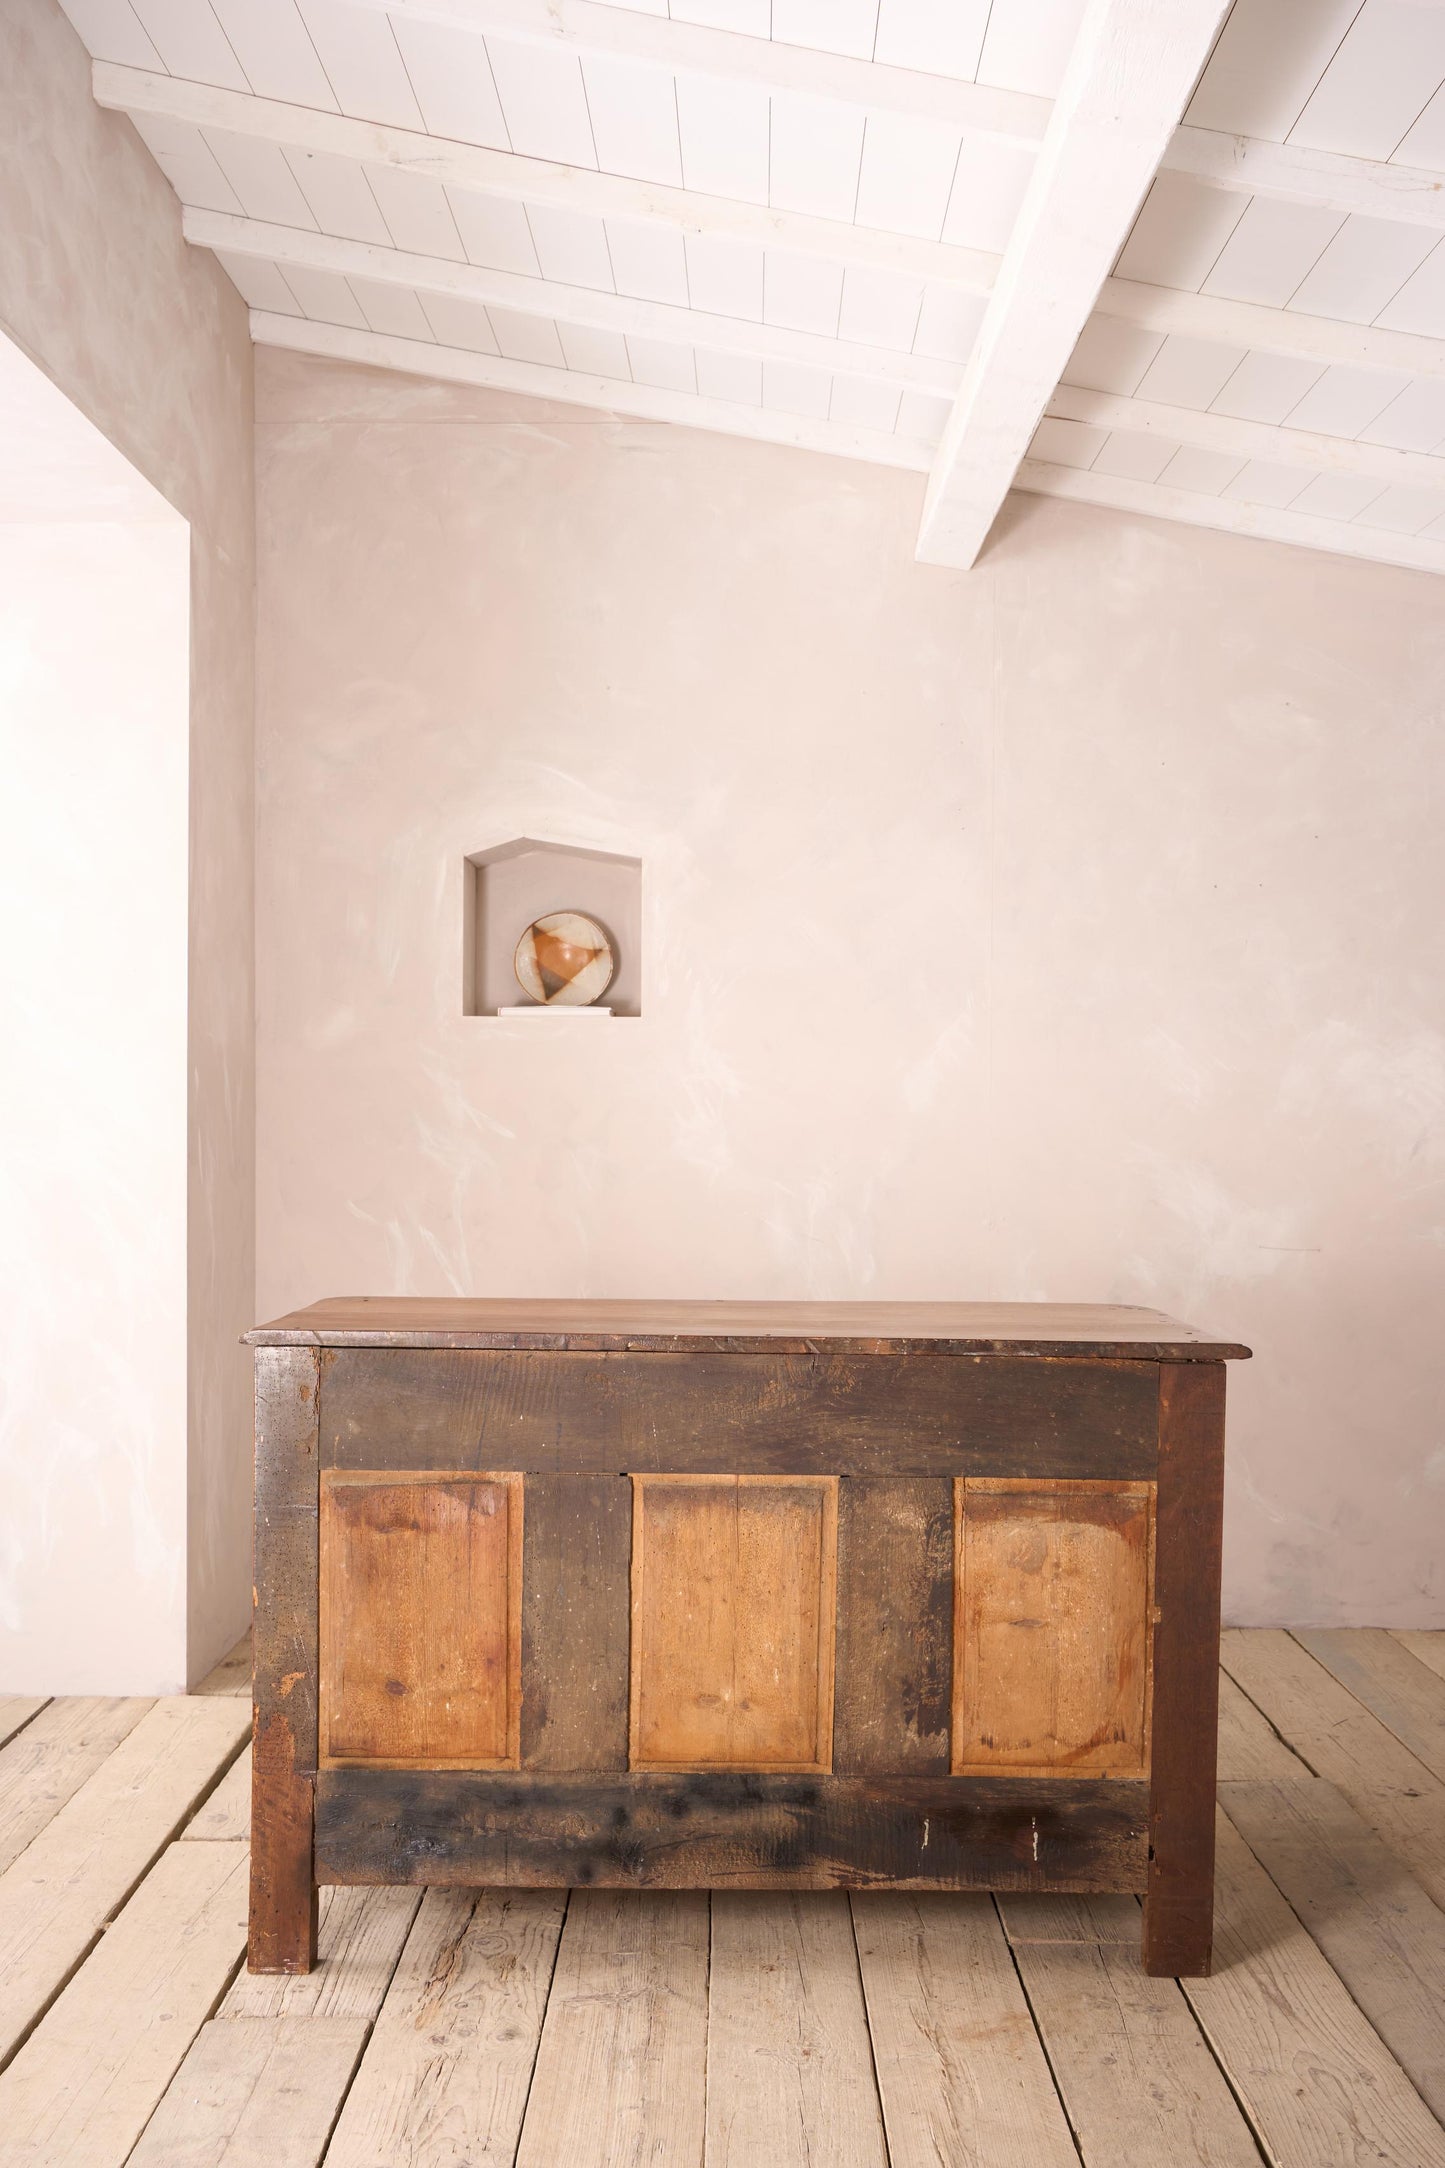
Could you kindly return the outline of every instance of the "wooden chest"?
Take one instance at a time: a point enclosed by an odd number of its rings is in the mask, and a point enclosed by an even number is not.
[[[300,1973],[313,1963],[318,1883],[1136,1891],[1144,1894],[1144,1964],[1158,1974],[1209,1968],[1225,1360],[1248,1352],[1141,1309],[962,1305],[793,1305],[352,1299],[325,1302],[256,1330],[256,1727],[250,1967]]]

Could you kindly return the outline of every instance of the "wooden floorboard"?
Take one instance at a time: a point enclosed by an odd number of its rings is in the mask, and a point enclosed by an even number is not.
[[[306,1977],[252,1977],[243,1970],[249,1645],[232,1652],[195,1694],[169,1702],[27,1702],[0,1759],[0,2038],[15,2050],[0,2078],[0,2168],[533,2168],[1072,2168],[1445,2168],[1445,1808],[1445,1636],[1366,1630],[1229,1633],[1220,1710],[1221,1841],[1215,1975],[1196,1982],[1149,1981],[1139,1969],[1140,1907],[1135,1897],[633,1892],[323,1891],[318,1966]]]
[[[0,1696],[0,1747],[9,1741],[47,1706],[47,1697]]]

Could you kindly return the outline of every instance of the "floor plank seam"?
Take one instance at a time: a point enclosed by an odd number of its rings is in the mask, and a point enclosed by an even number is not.
[[[888,2129],[887,2111],[879,2075],[877,2051],[873,2031],[873,2020],[858,1940],[855,1893],[847,1894],[847,1908],[855,1962],[857,1969],[874,2090],[878,2101],[879,2121],[883,2137],[886,2168],[893,2168],[893,2151]]]
[[[171,2088],[180,2078],[186,2066],[187,2059],[205,2025],[213,2021],[245,1962],[244,1948],[231,1967],[213,2001],[196,2026],[172,2077],[155,2102],[126,2157],[128,2162],[140,2148],[150,2127],[169,2099]]]
[[[1221,1657],[1221,1668],[1229,1677],[1234,1685],[1285,1750],[1301,1763],[1302,1768],[1312,1777],[1321,1778],[1322,1774],[1275,1724],[1266,1711],[1249,1693],[1247,1689],[1229,1668],[1227,1660]]]
[[[995,1892],[988,1892],[988,1898],[994,1909],[1000,1931],[1031,2022],[1040,2046],[1070,2139],[1082,2168],[1087,2168],[1080,2137],[1051,2052],[1048,2040],[1019,1962],[1017,1952]]]
[[[11,1731],[5,1734],[0,1741],[0,1747],[7,1747],[22,1737],[25,1732],[50,1705],[55,1697],[51,1697],[40,1702],[38,1706]]]
[[[562,1948],[570,1914],[573,1890],[566,1891],[566,1898],[552,1955],[545,1994],[541,1997],[541,2016],[528,2075],[527,2088],[517,2126],[517,2139],[510,2158],[509,2168],[514,2168],[521,2155],[540,2053]]]
[[[1278,2157],[1270,2148],[1256,2116],[1252,2113],[1214,2041],[1202,2016],[1194,2003],[1185,1980],[1177,1978],[1173,1983],[1183,2002],[1211,2060],[1218,2070],[1262,2161],[1266,2168],[1278,2168]]]

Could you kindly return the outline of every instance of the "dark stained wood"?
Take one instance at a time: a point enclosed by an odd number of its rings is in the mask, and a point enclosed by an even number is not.
[[[317,1758],[318,1420],[318,1357],[313,1349],[259,1348],[256,1357],[256,1459],[253,1796],[248,1964],[254,1972],[303,1973],[311,1970],[316,1950],[317,1908],[312,1869],[313,1789]]]
[[[1211,1970],[1224,1445],[1225,1379],[1224,1365],[1170,1365],[1161,1369],[1159,1458],[1155,1550],[1154,1713],[1151,1776],[1151,1857],[1144,1911],[1145,1971],[1158,1976],[1202,1976]]]
[[[521,1758],[527,1769],[621,1771],[627,1767],[628,1727],[629,1604],[632,1493],[626,1475],[529,1475],[525,1480]]]
[[[1139,1890],[1147,1872],[1147,1786],[1138,1782],[1032,1784],[1015,1780],[958,1781],[950,1778],[858,1778],[742,1773],[585,1775],[543,1777],[346,1770],[322,1772],[318,1781],[317,1863],[323,1882],[514,1886],[993,1889],[1006,1890]]]
[[[329,1351],[323,1358],[322,1447],[324,1465],[341,1468],[513,1468],[534,1472],[898,1475],[1015,1474],[1146,1479],[1154,1475],[1158,1396],[1156,1364],[1084,1358],[697,1354],[599,1354],[397,1349]]]
[[[833,1768],[839,1774],[879,1773],[941,1775],[948,1772],[952,1656],[953,1486],[946,1477],[879,1479],[849,1477],[839,1488],[837,1633]]]
[[[1151,1310],[1115,1305],[943,1303],[827,1303],[634,1300],[541,1301],[528,1298],[343,1298],[323,1301],[256,1328],[245,1337],[250,1344],[607,1349],[653,1351],[811,1352],[815,1349],[863,1353],[1087,1353],[1124,1358],[1191,1360],[1247,1357],[1250,1351]]]

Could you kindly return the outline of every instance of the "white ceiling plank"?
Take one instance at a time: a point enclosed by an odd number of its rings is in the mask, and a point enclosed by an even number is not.
[[[1260,506],[1287,507],[1300,495],[1310,477],[1300,468],[1248,460],[1220,494],[1226,499]]]
[[[251,326],[255,343],[448,381],[510,391],[609,413],[672,423],[915,471],[926,471],[927,455],[903,436],[830,423],[635,385],[629,386],[575,372],[398,339],[254,311]]]
[[[1247,356],[1245,349],[1181,335],[1167,336],[1138,384],[1140,397],[1189,409],[1206,410]]]
[[[301,15],[342,112],[359,119],[417,129],[423,126],[422,117],[387,16],[356,10],[341,0],[298,0]]]
[[[171,184],[182,204],[206,209],[236,213],[244,208],[199,127],[157,116],[135,116],[135,126],[150,153]]]
[[[218,261],[249,307],[298,316],[304,313],[279,267],[249,258],[218,252]]]
[[[248,221],[192,213],[182,222],[189,242],[282,266],[289,280],[295,266],[370,283],[390,283],[420,294],[425,302],[438,295],[591,328],[617,336],[636,336],[680,346],[712,346],[760,358],[772,358],[948,397],[962,374],[956,365],[891,351],[863,342],[819,336],[774,325],[762,325],[522,275],[417,257],[396,249],[380,248]]]
[[[695,353],[698,392],[703,396],[761,408],[762,403],[762,363],[760,359],[699,349]],[[891,395],[896,406],[897,393]]]
[[[242,91],[251,89],[247,77],[208,0],[198,6],[195,0],[131,0],[138,20],[169,73],[194,81]]]
[[[1117,261],[1117,275],[1182,290],[1197,291],[1209,275],[1247,208],[1244,200],[1206,186],[1189,176],[1162,171],[1155,179]]]
[[[579,57],[574,53],[489,37],[486,46],[512,149],[522,156],[583,168],[596,168],[598,162]]]
[[[1331,209],[1257,197],[1248,204],[1202,285],[1202,292],[1282,308],[1340,230],[1341,215]]]
[[[1432,377],[1445,375],[1445,342],[1410,332],[1352,323],[1213,296],[1173,292],[1134,281],[1109,279],[1099,296],[1098,313],[1144,329],[1296,356],[1329,365],[1392,370]]]
[[[439,182],[419,174],[378,167],[368,175],[368,183],[395,246],[425,256],[465,261],[465,250],[444,189]]]
[[[500,354],[509,360],[526,363],[566,373],[565,358],[555,324],[542,318],[502,308],[488,308],[488,315]]]
[[[1445,384],[1419,381],[1409,385],[1360,431],[1361,440],[1372,444],[1426,452],[1436,451],[1445,440]]]
[[[913,349],[916,354],[965,362],[976,345],[983,319],[983,303],[979,297],[964,295],[930,286],[925,291],[915,332]]]
[[[153,114],[352,159],[361,166],[386,165],[430,175],[454,190],[467,189],[528,203],[537,202],[688,232],[705,232],[926,277],[974,291],[988,290],[998,259],[974,251],[624,178],[286,105],[96,62],[92,79],[99,104],[134,114]]]
[[[1244,462],[1239,455],[1212,452],[1184,444],[1174,454],[1158,479],[1167,487],[1195,492],[1212,497],[1220,496]]]
[[[333,110],[338,107],[334,91],[294,0],[209,0],[251,88],[260,95]]]
[[[760,247],[710,236],[690,235],[684,241],[689,298],[692,309],[758,323],[762,322],[766,252]]]
[[[768,202],[770,117],[768,95],[753,85],[723,81],[709,82],[695,76],[675,77],[683,184],[686,188],[762,205]]]
[[[900,406],[900,394],[896,388],[882,383],[847,377],[835,377],[832,381],[828,419],[890,432],[895,428]]]
[[[763,404],[765,408],[787,411],[822,421],[829,420],[831,381],[826,372],[797,364],[766,361],[763,368]]]
[[[1359,9],[1362,0],[1235,0],[1186,115],[1190,125],[1201,129],[1251,135],[1282,143],[1308,100]]]
[[[615,292],[615,280],[604,221],[584,214],[534,207],[527,216],[543,279],[608,292]]]
[[[430,294],[420,297],[434,338],[438,343],[492,355],[500,354],[487,311],[479,305],[450,296]]]
[[[92,57],[143,69],[163,70],[165,64],[141,24],[129,0],[61,0],[64,12]]]
[[[877,31],[878,0],[772,0],[771,36],[777,42],[871,60]]]
[[[1049,403],[1049,416],[1201,449],[1242,461],[1269,462],[1319,472],[1338,472],[1375,478],[1380,488],[1393,483],[1445,487],[1445,460],[1411,452],[1400,452],[1291,426],[1275,426],[1164,405],[1160,403],[1091,392],[1062,384]]]
[[[1009,238],[1035,162],[1032,154],[978,135],[966,134],[960,146],[942,232],[944,242],[1001,253]]]
[[[1294,509],[1330,519],[1351,520],[1381,493],[1381,485],[1377,478],[1334,473],[1316,474],[1294,501]]]
[[[659,227],[608,220],[606,232],[617,293],[687,308],[690,302],[683,235]]]
[[[205,136],[206,143],[248,217],[284,225],[315,229],[316,221],[298,182],[279,147],[215,131]]]
[[[1108,432],[1105,428],[1093,427],[1068,419],[1045,416],[1038,424],[1030,441],[1030,456],[1082,469],[1090,468],[1108,441]]]
[[[1096,314],[1086,323],[1064,372],[1064,381],[1078,386],[1124,395],[1133,393],[1163,345],[1162,337]]]
[[[1418,334],[1437,340],[1445,339],[1445,241],[1438,244],[1417,270],[1379,312],[1375,322],[1382,328]]]
[[[922,283],[854,267],[845,274],[838,326],[839,336],[902,352],[912,351],[925,291]]]
[[[901,400],[896,430],[900,436],[910,437],[935,448],[952,410],[948,401],[917,392],[905,392]]]
[[[346,279],[328,272],[290,266],[286,272],[286,280],[304,315],[313,320],[367,329],[367,322]]]
[[[631,372],[626,339],[622,335],[585,326],[558,323],[557,329],[568,369],[630,382]]]
[[[874,115],[867,118],[855,214],[856,223],[938,239],[942,234],[961,146],[961,131],[945,124],[921,122],[892,115]]]
[[[698,389],[695,360],[691,347],[629,336],[627,347],[632,379],[637,384],[694,395]]]
[[[582,53],[599,53],[650,64],[674,74],[750,83],[770,93],[800,93],[863,109],[940,120],[1030,146],[1041,142],[1048,119],[1048,97],[940,73],[791,44],[770,37],[768,0],[674,0],[671,20],[638,9],[599,5],[596,0],[347,0],[359,9],[388,10],[398,24],[418,19],[449,23],[484,35]],[[1055,0],[1028,0],[1028,5],[1057,19]],[[1026,23],[1020,40],[1003,30],[1004,41],[1029,45],[1032,34]],[[994,17],[1007,16],[1025,3],[1011,0],[1008,10],[995,5]],[[1067,35],[1067,17],[1077,0],[1062,0]],[[961,12],[971,12],[978,0],[960,0]],[[1057,28],[1048,45],[1051,66]]]
[[[1421,228],[1373,219],[1350,217],[1297,288],[1287,297],[1288,305],[1311,314],[1364,323],[1374,320],[1430,253],[1433,237]]]
[[[1431,170],[1438,173],[1445,169],[1445,87],[1441,87],[1432,98],[1393,155],[1393,159],[1404,165]]]
[[[865,115],[827,101],[788,93],[772,96],[769,178],[769,200],[772,207],[851,224],[858,192]]]
[[[994,2],[978,66],[978,81],[1052,98],[1059,91],[1085,12],[1085,0],[1008,0],[1007,6]]]
[[[1337,365],[1328,368],[1288,416],[1291,425],[1333,436],[1355,437],[1388,407],[1392,401],[1412,380],[1402,373],[1378,369],[1357,369]]]
[[[1156,481],[1179,447],[1167,439],[1149,437],[1123,432],[1112,432],[1092,465],[1093,471],[1149,482]]]
[[[1208,50],[1223,9],[1219,0],[1094,0],[1068,64],[1050,127],[992,294],[964,386],[941,441],[927,495],[919,549],[924,559],[967,566],[975,561],[1047,400],[1054,389],[1141,203]]]
[[[1283,511],[1156,484],[1139,483],[1029,459],[1023,462],[1014,486],[1021,490],[1189,525],[1215,527],[1222,531],[1440,573],[1445,571],[1445,545],[1368,529],[1355,522],[1317,518],[1294,509]],[[295,336],[305,337],[304,327]]]
[[[976,77],[990,11],[990,0],[881,0],[873,58],[878,62],[972,81]]]
[[[1306,397],[1321,373],[1318,364],[1293,357],[1253,352],[1247,353],[1211,403],[1212,411],[1230,417],[1264,423],[1278,423]]]
[[[602,170],[681,187],[683,183],[676,84],[659,70],[608,57],[594,56],[582,60],[582,75],[598,164]]]
[[[428,133],[501,150],[512,149],[493,75],[486,41],[449,24],[402,17],[394,21],[394,35]]]
[[[387,245],[391,238],[365,170],[351,160],[301,148],[288,148],[285,152],[286,161],[298,182],[319,228],[326,234]]]
[[[1414,125],[1425,103],[1445,77],[1445,9],[1411,0],[1365,0],[1291,132],[1292,139],[1317,149],[1358,157],[1388,159]]]
[[[838,335],[843,287],[843,267],[773,251],[766,252],[763,313],[765,322],[828,336]]]
[[[1281,145],[1244,136],[1229,136],[1185,126],[1177,131],[1162,161],[1166,171],[1188,174],[1219,189],[1330,208],[1344,215],[1374,216],[1445,231],[1445,179],[1426,168],[1354,158],[1292,144]]]
[[[502,271],[540,276],[540,269],[525,205],[521,203],[487,196],[460,189],[448,189],[446,195],[470,264]]]
[[[391,336],[430,341],[434,335],[418,296],[394,286],[361,279],[352,279],[348,283],[371,331]]]
[[[1417,535],[1426,526],[1445,516],[1445,488],[1437,487],[1433,489],[1409,488],[1391,488],[1372,500],[1356,518],[1361,524],[1402,534]]]

